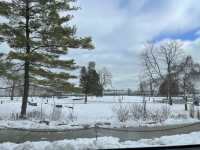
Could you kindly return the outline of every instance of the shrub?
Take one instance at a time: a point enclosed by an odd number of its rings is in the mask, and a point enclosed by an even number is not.
[[[135,120],[140,120],[141,118],[144,119],[144,111],[143,113],[144,110],[143,105],[138,103],[134,103],[136,104],[130,104],[129,107],[131,118],[133,118]]]
[[[170,115],[170,109],[168,105],[164,106],[162,106],[162,107],[155,110],[150,110],[152,111],[148,110],[148,116],[147,118],[152,121],[158,123],[158,122],[161,123],[168,119]]]
[[[117,115],[117,119],[121,122],[125,122],[129,119],[130,115],[130,112],[129,105],[124,104],[120,103],[118,106],[114,106],[112,110],[113,110],[113,112]]]
[[[77,114],[72,110],[70,111],[69,112],[67,116],[67,120],[72,121],[73,122],[77,120]]]
[[[119,103],[119,105],[114,107],[113,106],[113,111],[116,115],[119,121],[121,122],[125,122],[130,119],[137,121],[141,120],[148,121],[152,121],[158,123],[158,122],[160,123],[168,119],[170,115],[170,109],[168,105],[163,106],[159,108],[154,109],[146,108],[146,106],[142,103],[128,104],[130,105],[126,104]]]

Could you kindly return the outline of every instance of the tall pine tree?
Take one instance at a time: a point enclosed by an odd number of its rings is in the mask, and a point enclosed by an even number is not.
[[[89,86],[89,90],[90,94],[97,96],[102,96],[103,94],[103,88],[100,82],[100,77],[95,68],[95,62],[89,62],[88,69],[88,74]]]
[[[89,82],[88,73],[86,67],[85,66],[81,68],[80,77],[80,86],[82,90],[82,91],[85,95],[85,103],[87,103],[87,99],[89,92]]]
[[[103,87],[101,83],[100,82],[100,77],[95,68],[95,63],[93,62],[89,62],[88,68],[86,70],[86,67],[82,67],[81,69],[80,76],[80,86],[82,90],[82,91],[85,95],[85,103],[87,103],[87,97],[90,93],[90,95],[101,96],[103,95]]]
[[[73,48],[92,49],[93,47],[90,37],[78,38],[76,35],[76,26],[69,26],[69,21],[74,17],[69,13],[78,9],[79,8],[72,6],[76,0],[16,0],[6,1],[0,0],[0,16],[6,17],[7,20],[3,23],[0,24],[0,42],[7,42],[9,46],[13,49],[9,54],[9,59],[11,59],[15,62],[19,62],[23,63],[24,67],[24,87],[21,111],[21,116],[23,119],[26,115],[27,104],[29,93],[29,87],[30,83],[47,87],[55,87],[56,89],[67,90],[71,90],[73,86],[68,80],[75,77],[66,72],[72,70],[76,68],[74,60],[66,60],[60,59],[60,56],[67,54],[69,48]]]

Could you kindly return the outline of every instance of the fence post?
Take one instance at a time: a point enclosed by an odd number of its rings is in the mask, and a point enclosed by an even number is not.
[[[187,105],[188,99],[187,101],[187,96],[183,97],[185,98],[185,111],[189,110],[188,109]]]
[[[191,118],[194,118],[194,104],[192,103],[190,103],[190,109],[189,113]]]
[[[96,142],[98,139],[98,126],[99,125],[95,124],[95,130]]]
[[[200,119],[200,113],[199,106],[197,106],[197,117],[199,121]]]

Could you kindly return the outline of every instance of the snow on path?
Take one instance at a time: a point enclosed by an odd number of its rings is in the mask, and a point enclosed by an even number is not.
[[[21,144],[9,143],[4,143],[0,144],[0,149],[3,150],[26,150],[24,149],[31,150],[65,150],[63,149],[70,150],[76,150],[97,149],[102,149],[123,148],[127,148],[144,147],[165,146],[185,145],[200,144],[200,132],[192,132],[194,133],[187,134],[168,136],[164,136],[160,138],[150,139],[144,139],[137,141],[130,141],[120,142],[118,138],[110,137],[102,137],[97,140],[93,138],[91,139],[84,139],[66,140],[51,142],[46,141],[36,142],[26,142]]]

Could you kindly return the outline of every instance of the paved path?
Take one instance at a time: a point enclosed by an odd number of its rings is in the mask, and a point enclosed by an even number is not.
[[[174,125],[167,126],[161,127],[143,127],[127,128],[123,128],[119,129],[115,128],[111,129],[107,128],[94,128],[75,130],[65,130],[61,131],[51,130],[34,130],[30,131],[21,129],[20,130],[16,129],[0,129],[0,142],[5,142],[9,141],[10,142],[21,143],[27,141],[39,141],[46,140],[51,141],[67,139],[86,138],[94,138],[97,136],[95,135],[102,136],[112,136],[120,138],[121,141],[128,140],[136,140],[145,139],[143,138],[149,139],[163,136],[167,135],[171,135],[188,133],[196,131],[200,131],[200,123],[192,123],[194,124]]]

